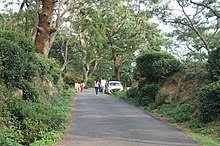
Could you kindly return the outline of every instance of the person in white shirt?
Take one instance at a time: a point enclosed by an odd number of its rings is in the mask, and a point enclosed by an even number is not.
[[[103,94],[104,94],[106,86],[106,79],[105,81],[102,77],[101,82],[102,95]]]

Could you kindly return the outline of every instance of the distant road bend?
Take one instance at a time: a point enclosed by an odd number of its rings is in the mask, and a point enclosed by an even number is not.
[[[131,105],[118,99],[113,98],[107,95],[100,95],[96,96],[92,90],[86,90],[85,93],[78,93],[73,105],[72,106],[72,112],[70,124],[62,141],[58,142],[55,146],[199,146],[182,132],[178,129],[156,119],[149,115],[143,110],[137,107]]]

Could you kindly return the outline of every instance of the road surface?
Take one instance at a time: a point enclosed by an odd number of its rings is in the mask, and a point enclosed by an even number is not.
[[[197,146],[197,144],[189,138],[182,132],[178,129],[156,119],[151,116],[141,109],[132,105],[130,105],[122,100],[113,98],[107,95],[101,95],[95,96],[94,91],[90,90],[86,90],[85,93],[77,93],[76,98],[72,106],[72,110],[70,124],[67,128],[66,133],[62,140],[54,146]]]

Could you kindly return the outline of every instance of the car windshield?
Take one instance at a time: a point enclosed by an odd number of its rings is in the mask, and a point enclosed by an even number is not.
[[[112,82],[111,81],[110,86],[120,86],[121,84],[117,82]]]

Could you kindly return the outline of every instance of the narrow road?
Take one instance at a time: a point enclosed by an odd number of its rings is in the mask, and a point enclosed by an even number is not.
[[[197,146],[197,144],[190,139],[182,132],[176,128],[171,126],[156,119],[147,114],[145,111],[137,107],[128,104],[118,99],[113,98],[109,96],[100,94],[96,97],[93,91],[86,90],[85,93],[78,93],[74,103],[72,107],[72,113],[71,118],[70,125],[67,129],[66,133],[63,140],[57,143],[56,146]]]

